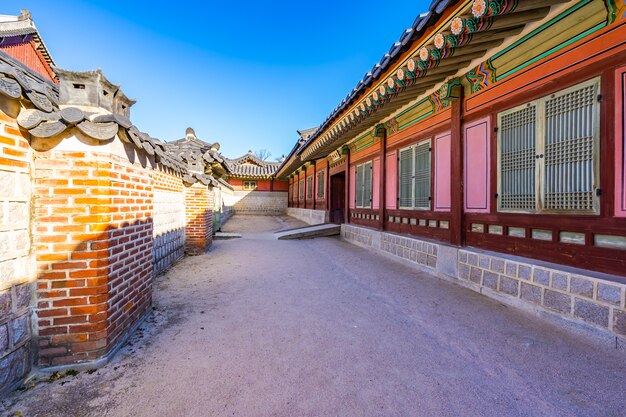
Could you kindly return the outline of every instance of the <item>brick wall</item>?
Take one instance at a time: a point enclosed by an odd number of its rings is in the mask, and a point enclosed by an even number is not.
[[[143,315],[150,304],[152,269],[152,209],[153,191],[149,171],[114,155],[92,152],[49,151],[37,153],[35,157],[34,223],[35,227],[33,235],[38,270],[37,297],[37,309],[39,336],[39,364],[43,366],[61,365],[99,358],[109,352]]]
[[[185,241],[185,252],[191,255],[198,255],[204,253],[210,246],[212,242],[212,221],[213,199],[213,191],[197,183],[185,189],[186,222]]]
[[[30,199],[31,193],[30,174],[32,153],[27,142],[16,128],[15,121],[0,112],[0,392],[4,391],[20,381],[31,369],[30,351],[31,331],[31,304],[34,275],[30,254]]]

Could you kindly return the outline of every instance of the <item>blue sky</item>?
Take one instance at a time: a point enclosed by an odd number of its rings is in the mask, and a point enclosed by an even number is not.
[[[133,122],[142,130],[159,139],[168,141],[182,138],[187,127],[193,127],[200,139],[220,142],[223,155],[230,157],[239,156],[249,150],[268,149],[274,158],[290,151],[297,137],[296,130],[309,128],[320,124],[411,24],[418,14],[427,10],[429,1],[410,2],[399,6],[370,0],[354,1],[318,0],[311,2],[266,1],[182,1],[165,3],[142,1],[25,0],[5,3],[0,6],[0,14],[19,14],[19,8],[29,9],[41,34],[58,66],[74,70],[102,69],[107,78],[120,86],[128,96],[138,100],[131,113]]]

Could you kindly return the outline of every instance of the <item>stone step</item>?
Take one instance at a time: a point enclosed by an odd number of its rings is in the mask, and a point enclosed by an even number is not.
[[[341,226],[334,224],[322,224],[318,225],[308,226],[290,230],[277,232],[275,234],[278,240],[308,239],[319,237],[334,236],[340,234]]]

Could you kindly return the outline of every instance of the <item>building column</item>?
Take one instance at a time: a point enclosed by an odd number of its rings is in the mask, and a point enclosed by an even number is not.
[[[386,204],[386,153],[387,131],[383,125],[377,125],[375,128],[375,137],[378,137],[380,141],[380,147],[379,156],[380,160],[379,179],[379,218],[378,227],[380,230],[384,230],[384,212]]]
[[[312,190],[313,210],[317,209],[316,208],[317,195],[316,190],[316,174],[317,176],[316,167],[316,161],[313,161],[313,173],[312,186],[313,190]]]
[[[324,186],[325,191],[324,195],[325,199],[325,207],[327,214],[327,216],[329,216],[330,206],[330,164],[327,158],[326,160],[326,168]]]
[[[344,219],[344,223],[348,224],[350,223],[349,219],[350,193],[350,151],[349,146],[344,146],[341,151],[346,155],[345,178],[345,198]]]
[[[451,244],[458,246],[462,246],[464,242],[463,207],[463,176],[463,145],[462,128],[464,92],[462,87],[458,87],[458,98],[451,100],[451,170],[450,175],[451,181],[450,185],[451,189],[451,217],[450,228]]]

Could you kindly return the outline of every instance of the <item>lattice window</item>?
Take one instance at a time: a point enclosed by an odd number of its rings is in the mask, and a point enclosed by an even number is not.
[[[324,180],[324,171],[321,171],[317,173],[317,198],[320,199],[324,198],[324,191],[325,187]]]
[[[597,125],[596,119],[597,93],[595,84],[547,100],[545,106],[546,117],[545,124],[545,172],[544,176],[545,190],[545,209],[552,210],[593,211],[595,202],[594,161]]]
[[[303,179],[299,181],[299,200],[304,200],[305,193],[304,186],[304,179]]]
[[[431,191],[431,156],[430,141],[419,143],[415,148],[414,183],[414,207],[421,209],[430,209]]]
[[[308,178],[307,176],[307,199],[312,199],[313,195],[313,176],[309,176]]]
[[[596,194],[598,184],[599,130],[599,104],[598,100],[599,80],[595,79],[570,88],[499,115],[499,210],[507,211],[598,213],[598,198]]]
[[[431,152],[430,141],[428,140],[401,150],[399,154],[399,207],[403,209],[430,209],[431,195]]]
[[[372,161],[356,166],[356,197],[355,206],[358,208],[371,208],[372,188]]]
[[[533,104],[502,115],[500,121],[500,179],[501,183],[500,196],[500,208],[505,209],[534,210],[536,206],[535,176],[536,164],[536,135],[537,123],[536,118],[537,106]]]
[[[413,178],[413,146],[400,151],[399,156],[399,208],[412,208],[413,204],[412,186]]]
[[[256,189],[257,187],[257,182],[255,181],[244,181],[243,184],[243,189],[247,191],[251,191]]]

